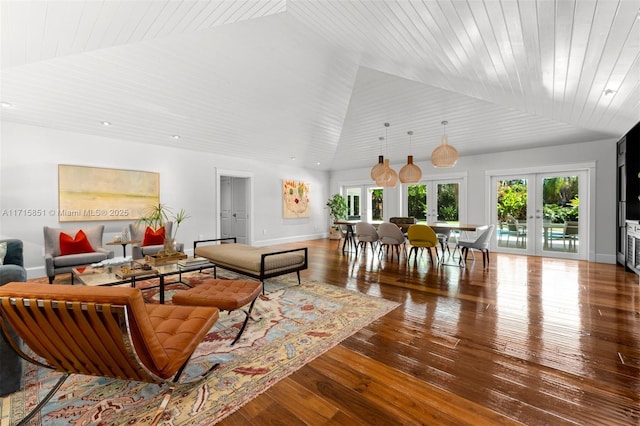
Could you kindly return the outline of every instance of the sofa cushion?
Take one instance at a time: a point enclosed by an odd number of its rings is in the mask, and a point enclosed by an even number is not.
[[[86,253],[95,252],[95,251],[89,242],[86,235],[83,230],[79,230],[74,238],[63,232],[60,233],[59,241],[60,247],[60,253],[64,256],[68,255]]]
[[[4,259],[7,252],[7,244],[6,242],[2,242],[1,244],[0,242],[0,265],[3,265]]]
[[[165,227],[163,226],[156,230],[150,229],[152,228],[148,226],[146,227],[142,246],[162,245],[164,244],[165,236]]]
[[[108,258],[108,254],[104,252],[91,252],[89,253],[84,253],[68,255],[63,255],[53,258],[53,265],[57,268],[71,266],[87,265],[100,262]]]

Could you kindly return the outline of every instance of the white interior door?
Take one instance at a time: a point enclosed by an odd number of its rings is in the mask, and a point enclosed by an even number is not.
[[[247,244],[247,238],[247,179],[235,177],[231,179],[232,185],[232,198],[231,221],[231,227],[238,243]]]
[[[217,206],[219,213],[219,218],[217,230],[220,238],[236,237],[238,243],[251,245],[253,242],[253,221],[252,212],[253,188],[253,174],[242,171],[224,170],[216,169],[216,176],[218,189]]]

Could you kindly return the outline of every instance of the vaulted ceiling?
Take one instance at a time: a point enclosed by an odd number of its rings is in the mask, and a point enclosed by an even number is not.
[[[599,140],[617,140],[640,120],[640,20],[638,0],[481,0],[315,1],[281,0],[247,1],[135,0],[1,1],[1,33],[0,95],[2,120],[108,137],[214,153],[323,170],[373,166],[381,153],[399,165],[412,153],[417,161],[426,161],[440,142],[444,119],[450,143],[463,155]]]

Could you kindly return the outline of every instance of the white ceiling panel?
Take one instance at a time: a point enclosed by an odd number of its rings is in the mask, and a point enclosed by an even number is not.
[[[416,159],[426,161],[442,136],[441,120],[448,120],[449,139],[462,155],[597,140],[617,140],[640,120],[640,24],[638,0],[409,0],[311,1],[295,0],[213,1],[195,0],[17,1],[0,1],[0,78],[1,100],[14,106],[1,111],[1,120],[249,158],[276,163],[288,162],[292,156],[300,166],[329,170],[371,165],[384,148],[393,162],[403,162],[409,148],[408,130],[414,131],[411,148]],[[389,139],[381,148],[378,138],[384,135],[384,122],[390,122]],[[114,123],[107,128],[100,124],[103,119]]]

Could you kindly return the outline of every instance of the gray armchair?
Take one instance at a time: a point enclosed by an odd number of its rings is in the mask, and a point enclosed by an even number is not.
[[[17,391],[21,388],[22,367],[22,363],[21,359],[15,351],[8,345],[4,339],[0,338],[0,397]],[[21,240],[15,239],[0,240],[0,244],[6,243],[6,253],[3,260],[0,263],[0,286],[12,282],[25,282],[27,278],[27,273],[23,266],[23,244]],[[11,336],[17,339],[16,332],[10,330]]]
[[[53,283],[56,274],[67,273],[71,272],[73,268],[92,264],[114,257],[113,251],[102,248],[102,242],[104,230],[104,225],[95,225],[75,229],[71,228],[56,228],[44,227],[45,257],[45,265],[46,273],[49,279],[49,283]],[[61,255],[60,246],[60,234],[64,233],[74,238],[81,228],[85,234],[94,252],[82,253],[65,255]]]
[[[164,245],[161,244],[157,245],[143,245],[144,241],[145,232],[147,225],[142,223],[133,223],[129,225],[131,240],[140,242],[132,244],[132,255],[133,259],[141,259],[148,255],[155,255],[164,250]],[[173,222],[169,221],[163,224],[165,231],[165,237],[171,235]],[[179,253],[184,251],[184,243],[176,243],[176,249]]]

